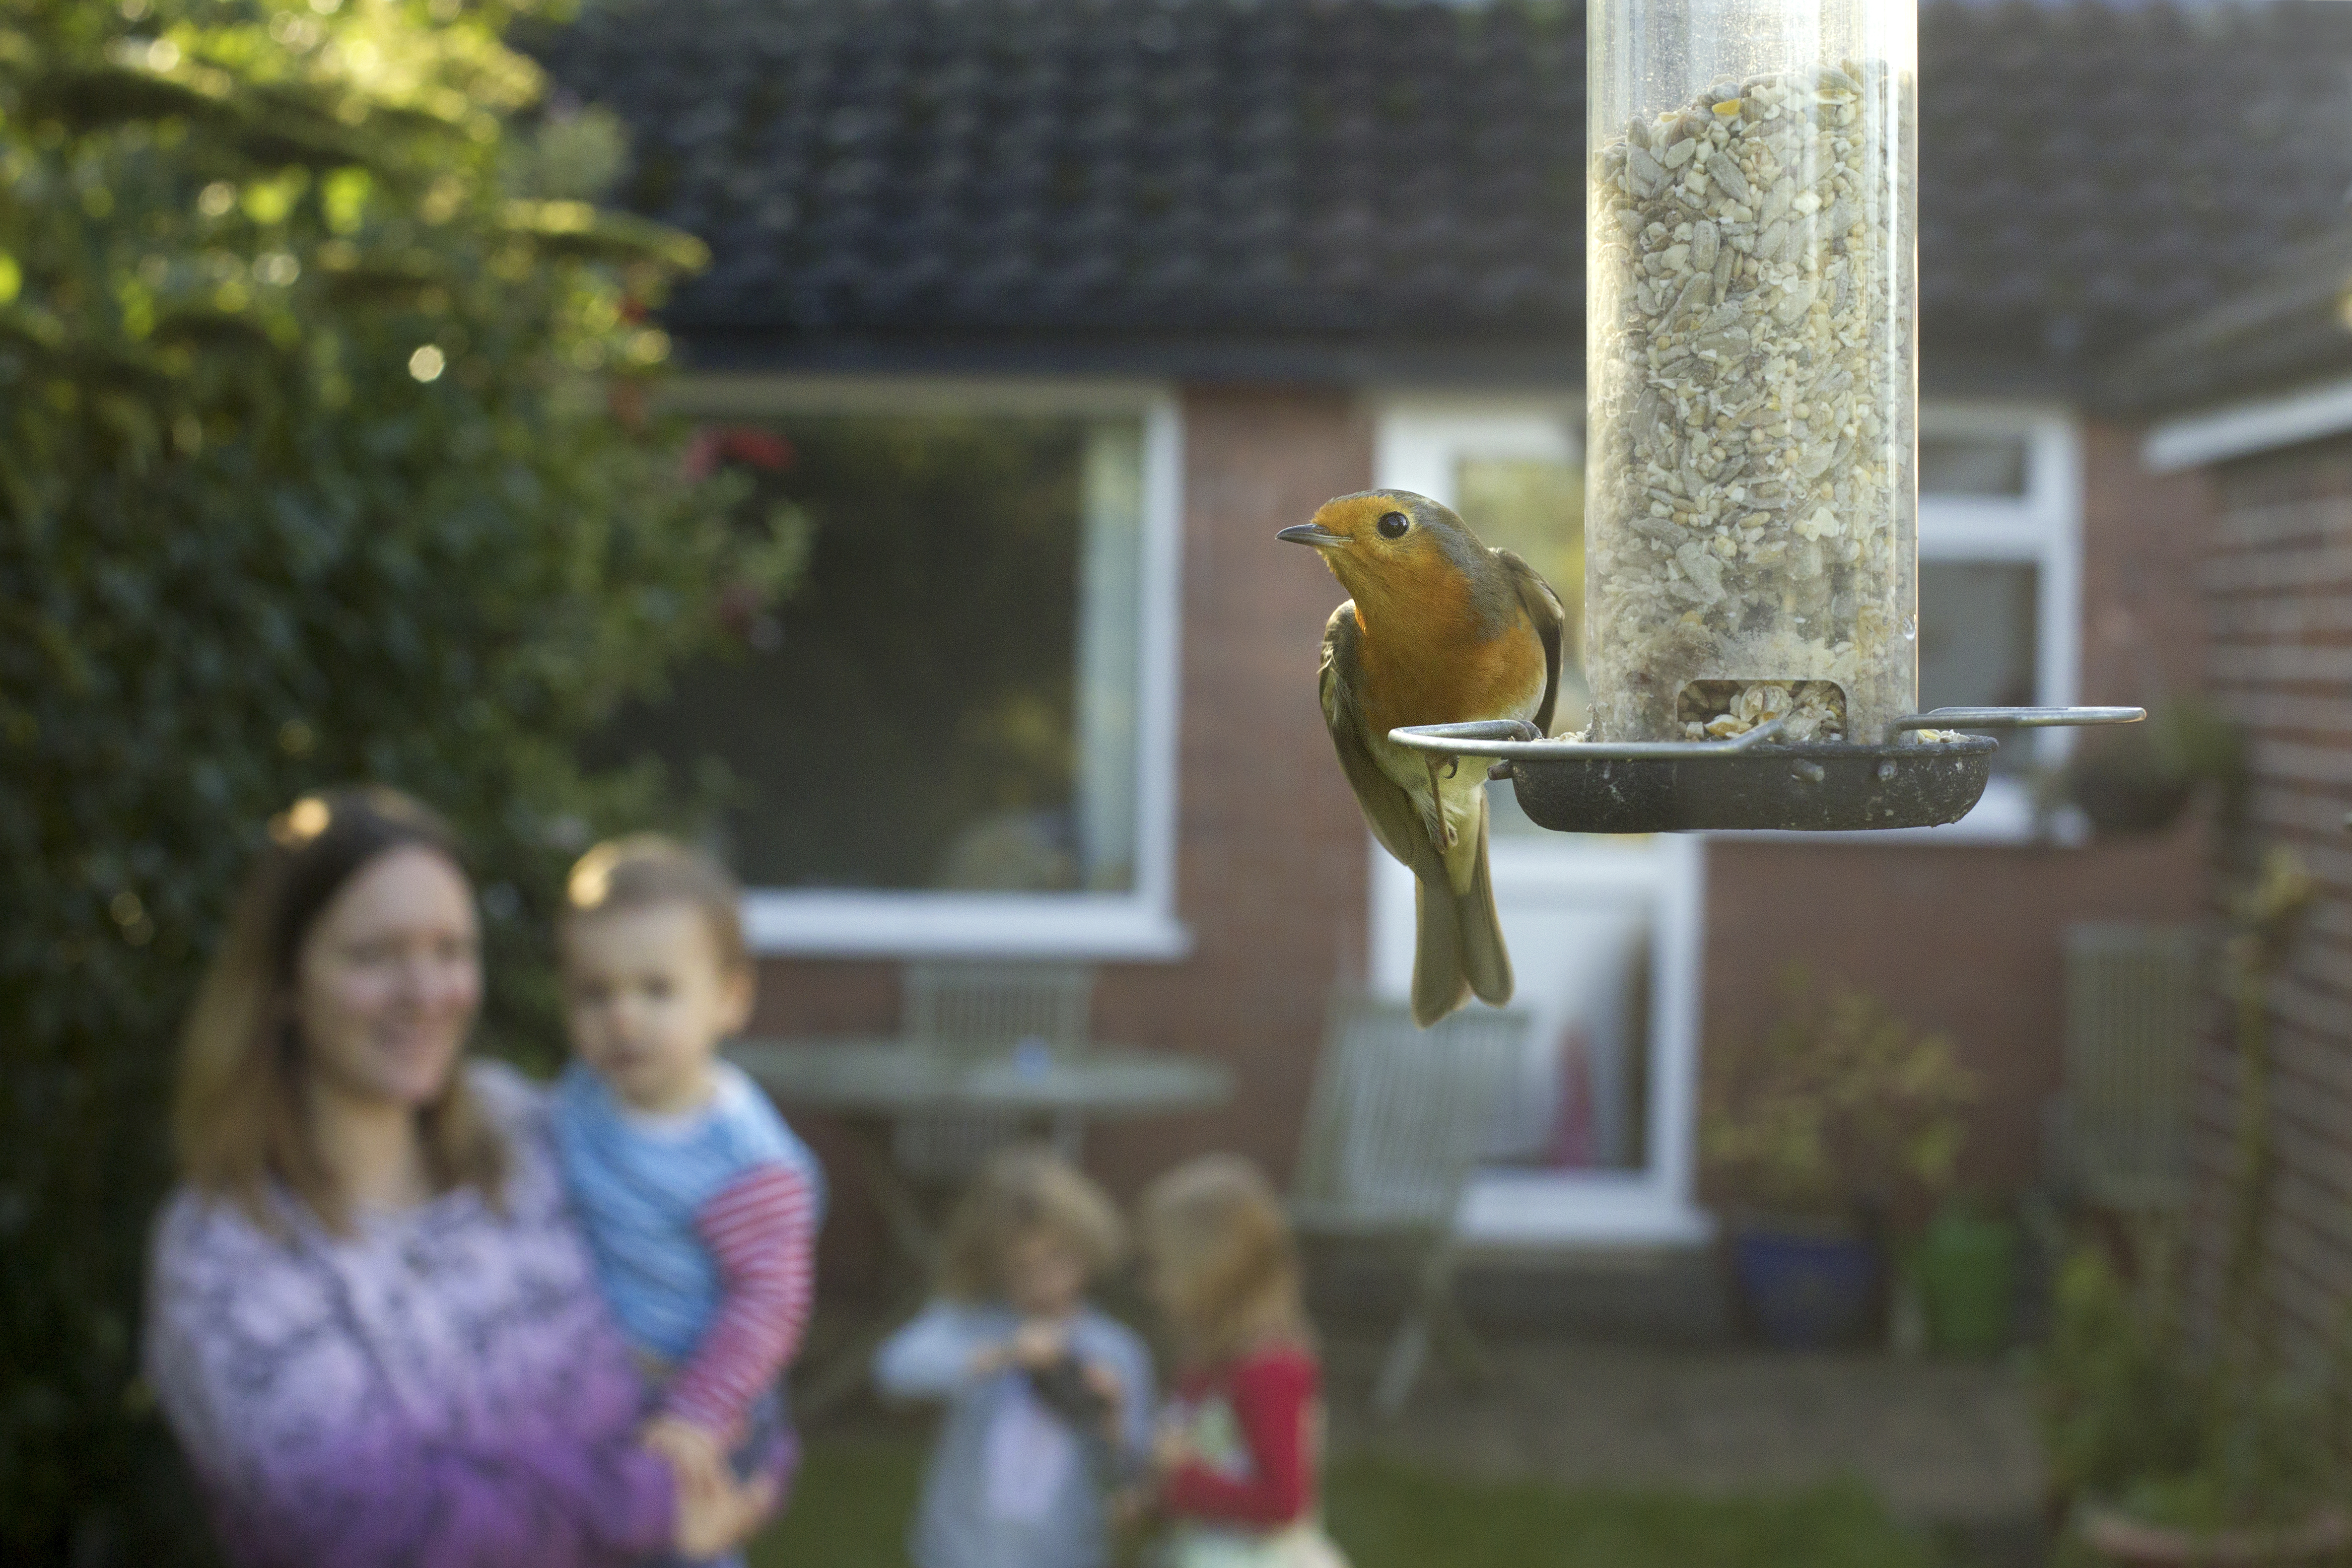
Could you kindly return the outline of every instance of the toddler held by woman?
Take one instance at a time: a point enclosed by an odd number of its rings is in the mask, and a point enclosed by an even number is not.
[[[782,1404],[780,1376],[799,1348],[814,1293],[814,1247],[824,1201],[821,1167],[754,1084],[716,1051],[748,1020],[754,986],[731,877],[708,858],[654,834],[598,845],[572,872],[561,934],[563,998],[574,1060],[551,1097],[552,1138],[609,1306],[660,1392],[641,1439],[679,1468],[683,1484],[716,1486],[727,1471],[788,1481],[799,1454]]]
[[[1125,1239],[1116,1208],[1091,1182],[1047,1150],[1024,1146],[1002,1152],[986,1166],[950,1222],[938,1300],[881,1347],[874,1363],[877,1384],[888,1396],[942,1399],[948,1403],[908,1544],[916,1568],[1095,1568],[1109,1557],[1105,1498],[1117,1474],[1141,1463],[1149,1445],[1152,1396],[1149,1355],[1138,1336],[1087,1302],[1087,1284],[1118,1260]]]

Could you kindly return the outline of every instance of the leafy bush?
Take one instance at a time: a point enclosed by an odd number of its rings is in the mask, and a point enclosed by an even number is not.
[[[2143,1521],[2196,1531],[2297,1525],[2344,1494],[2348,1478],[2347,1414],[2352,1414],[2352,1312],[2347,1313],[2323,1366],[2294,1365],[2281,1354],[2277,1304],[2265,1291],[2277,1166],[2270,1082],[2269,981],[2284,968],[2317,887],[2292,851],[2273,845],[2231,893],[2224,970],[2234,1021],[2238,1103],[2217,1268],[2220,1298],[2192,1327],[2187,1269],[2172,1226],[2145,1220],[2130,1228],[2132,1273],[2128,1281],[2099,1242],[2084,1242],[2061,1273],[2050,1342],[2038,1360],[2038,1390],[2054,1490],[2063,1499],[2116,1505]]]
[[[2341,1365],[2322,1377],[2249,1365],[2232,1340],[2200,1345],[2186,1330],[2179,1272],[2160,1257],[2143,1259],[2140,1277],[2127,1281],[2100,1246],[2086,1243],[2069,1258],[2058,1280],[2051,1340],[2037,1359],[2037,1394],[2053,1490],[2058,1497],[2114,1504],[2146,1521],[2196,1530],[2301,1523],[2313,1504],[2333,1496],[2344,1472],[2334,1432],[2345,1383]]]
[[[178,1017],[265,817],[303,789],[362,778],[400,784],[449,812],[478,855],[491,984],[485,1034],[497,1050],[548,1051],[548,988],[534,933],[562,861],[600,827],[654,809],[649,778],[583,774],[574,742],[677,660],[722,646],[715,600],[778,591],[784,556],[725,521],[726,494],[683,481],[676,441],[634,413],[667,346],[643,313],[695,242],[589,205],[585,188],[612,166],[610,125],[533,119],[537,70],[499,40],[529,0],[23,0],[0,21],[0,1560],[158,1563],[202,1551],[201,1532],[133,1372],[143,1231],[168,1173],[162,1132]]]
[[[2038,1393],[2052,1487],[2060,1496],[2116,1497],[2139,1477],[2176,1475],[2193,1468],[2200,1449],[2203,1395],[2182,1351],[2178,1297],[2162,1277],[2147,1280],[2136,1291],[2098,1247],[2084,1247],[2065,1260],[2055,1283],[2050,1341],[2039,1354]]]

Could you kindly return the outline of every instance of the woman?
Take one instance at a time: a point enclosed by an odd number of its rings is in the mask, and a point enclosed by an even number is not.
[[[306,798],[281,818],[189,1018],[175,1117],[183,1181],[165,1207],[154,1242],[145,1372],[203,1486],[233,1560],[251,1565],[590,1568],[668,1552],[702,1558],[739,1545],[768,1511],[772,1490],[720,1480],[691,1491],[635,1437],[644,1390],[604,1309],[551,1169],[537,1092],[510,1070],[459,1061],[482,990],[472,892],[447,831],[427,810],[389,789]]]

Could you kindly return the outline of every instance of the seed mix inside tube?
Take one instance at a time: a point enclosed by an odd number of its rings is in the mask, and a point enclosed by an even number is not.
[[[1587,622],[1596,738],[1652,740],[1733,736],[1771,716],[1800,716],[1814,738],[1868,740],[1912,703],[1916,666],[1913,385],[1915,264],[1896,194],[1912,178],[1913,82],[1874,60],[1717,84],[1679,110],[1636,122],[1594,153],[1591,183],[1593,287]]]

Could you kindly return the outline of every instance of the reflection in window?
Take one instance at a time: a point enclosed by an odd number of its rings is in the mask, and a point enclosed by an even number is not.
[[[2032,563],[1926,560],[1919,564],[1919,691],[1922,708],[1949,706],[2031,706],[2038,699],[2037,569]],[[2021,769],[2031,759],[2032,748],[2011,738],[1995,755],[1995,768],[2005,771]]]
[[[666,702],[625,716],[615,729],[625,751],[653,754],[687,779],[719,763],[730,781],[724,849],[745,883],[758,888],[1129,892],[1135,883],[1143,435],[1140,418],[826,415],[782,418],[705,434],[705,448],[751,480],[746,517],[796,507],[814,530],[807,569],[795,592],[747,626],[742,656],[684,672]]]
[[[2021,435],[1957,437],[1924,435],[1919,444],[1920,488],[1923,495],[1980,497],[2022,497],[2026,493],[2026,442]]]
[[[1646,912],[1589,904],[1522,910],[1522,933],[1543,946],[1522,956],[1543,970],[1523,974],[1524,991],[1517,1002],[1531,1014],[1537,1035],[1490,1132],[1484,1156],[1488,1164],[1560,1171],[1638,1170],[1647,1166],[1649,998],[1654,975]]]
[[[1556,590],[1567,612],[1562,686],[1551,727],[1556,734],[1581,730],[1589,721],[1590,692],[1582,673],[1582,619],[1584,597],[1583,476],[1580,465],[1537,459],[1465,457],[1456,469],[1458,513],[1485,544],[1516,552],[1536,568]],[[1541,832],[1518,809],[1513,792],[1506,786],[1489,789],[1491,831],[1498,835]]]

